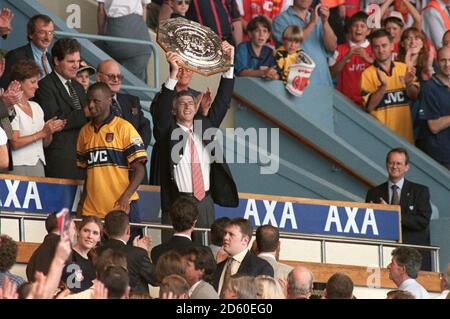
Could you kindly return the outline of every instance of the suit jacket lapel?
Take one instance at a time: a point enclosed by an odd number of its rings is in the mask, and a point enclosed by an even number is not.
[[[410,194],[410,184],[405,178],[404,183],[401,191],[400,198],[400,203],[401,207],[407,207]]]
[[[74,106],[71,98],[65,86],[61,81],[55,72],[54,70],[51,74],[51,75],[56,87],[60,93],[62,97],[69,106],[73,109],[75,109],[75,106]]]
[[[27,57],[28,58],[34,61],[34,56],[32,50],[31,45],[29,42],[28,45],[26,47],[25,54]]]
[[[241,273],[241,272],[246,270],[249,269],[249,261],[251,252],[249,251],[248,250],[244,258],[239,266],[237,273]]]

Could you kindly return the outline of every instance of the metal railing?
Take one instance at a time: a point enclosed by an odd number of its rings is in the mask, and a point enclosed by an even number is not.
[[[321,263],[327,263],[326,254],[326,243],[331,243],[352,244],[378,246],[378,259],[380,268],[384,268],[384,255],[383,251],[384,247],[410,247],[422,250],[430,251],[432,256],[432,271],[439,272],[439,253],[440,247],[434,246],[426,246],[402,244],[391,242],[361,239],[357,239],[330,237],[326,236],[310,235],[286,232],[280,232],[280,238],[289,239],[295,239],[312,241],[316,241],[320,242],[321,255],[320,259]],[[19,241],[26,241],[25,234],[25,220],[45,220],[46,216],[35,214],[0,212],[0,219],[17,219],[19,223]],[[130,223],[130,225],[143,229],[144,235],[149,235],[149,229],[157,229],[161,230],[166,229],[173,229],[172,225],[164,225],[156,223]],[[208,245],[209,242],[208,235],[210,228],[194,228],[194,230],[202,233],[202,241],[204,245]],[[75,219],[76,222],[82,219]]]
[[[149,45],[151,49],[153,54],[154,73],[153,75],[155,87],[154,88],[133,86],[127,85],[122,85],[123,89],[139,91],[154,93],[160,91],[160,78],[159,61],[157,48],[153,42],[149,41],[132,39],[99,35],[74,32],[55,31],[55,35],[61,37],[67,37],[88,39],[99,40],[114,42],[134,44]]]

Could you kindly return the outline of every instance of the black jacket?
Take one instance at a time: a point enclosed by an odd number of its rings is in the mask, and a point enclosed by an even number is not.
[[[176,93],[175,90],[168,90],[164,84],[162,90],[159,96],[157,105],[152,105],[152,113],[154,125],[154,135],[158,143],[161,189],[161,206],[163,212],[167,211],[171,205],[179,196],[179,191],[174,179],[174,168],[176,164],[171,157],[172,149],[184,140],[189,140],[185,137],[181,136],[174,140],[170,138],[175,129],[179,128],[171,112],[172,108],[172,102]],[[238,207],[238,196],[237,189],[228,166],[222,155],[221,160],[211,163],[210,184],[210,191],[215,204],[227,207]],[[205,138],[203,133],[208,129],[214,129],[219,127],[229,108],[234,83],[234,79],[226,79],[222,77],[220,83],[217,93],[207,117],[197,113],[194,119],[201,121],[203,142],[206,146],[214,140],[214,136],[208,139]],[[184,145],[179,151],[179,156],[183,157]]]
[[[274,275],[274,271],[271,265],[267,261],[262,259],[258,257],[250,251],[248,251],[241,263],[236,274],[248,275],[255,277],[261,275],[267,275],[273,277]],[[227,262],[226,259],[217,265],[217,268],[213,275],[212,279],[212,283],[217,292],[218,291],[219,283],[222,273]]]
[[[11,73],[12,66],[21,60],[34,60],[32,49],[30,43],[25,45],[9,51],[5,56],[5,69],[3,74],[0,80],[0,87],[6,89],[9,84],[10,80],[9,78]],[[47,51],[46,56],[49,63],[52,64],[52,60],[51,55]]]
[[[76,145],[79,132],[82,126],[88,122],[82,110],[76,110],[70,96],[65,87],[54,71],[39,81],[39,88],[36,92],[35,101],[39,103],[44,112],[44,117],[45,121],[55,117],[62,119],[67,119],[66,125],[62,131],[54,134],[52,143],[45,149],[45,155],[47,164],[45,168],[46,177],[77,179],[84,179],[84,171],[76,166]],[[73,79],[72,84],[80,100],[81,106],[85,105],[87,98],[83,86]]]
[[[142,248],[124,244],[122,241],[114,239],[110,239],[101,246],[96,249],[98,256],[107,249],[111,249],[115,251],[120,251],[124,253],[127,259],[128,272],[129,274],[131,291],[134,292],[145,293],[149,293],[148,284],[155,286],[157,286],[156,273],[156,269],[155,265],[151,263],[147,251]]]

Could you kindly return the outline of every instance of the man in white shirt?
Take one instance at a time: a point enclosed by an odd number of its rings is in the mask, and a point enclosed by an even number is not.
[[[152,113],[154,124],[154,133],[158,146],[160,165],[162,224],[171,224],[169,212],[171,206],[180,197],[189,197],[194,200],[199,211],[196,227],[204,227],[209,228],[215,219],[214,208],[214,203],[226,207],[236,207],[238,203],[237,189],[221,149],[216,149],[215,156],[210,155],[216,147],[222,147],[215,143],[215,134],[204,134],[215,132],[219,127],[229,108],[234,84],[233,73],[233,66],[223,73],[216,96],[207,115],[197,113],[198,105],[192,93],[188,90],[176,92],[175,88],[178,82],[177,75],[182,61],[180,56],[173,52],[167,52],[167,60],[170,65],[170,77],[163,86],[157,102],[152,105]],[[222,44],[222,51],[233,60],[234,54],[234,48],[224,40]],[[208,91],[199,98],[203,104],[206,99],[206,105],[210,105],[212,92]],[[201,237],[194,233],[193,239],[196,243],[201,243]],[[170,239],[163,232],[163,242]]]
[[[389,277],[396,285],[399,289],[407,291],[413,294],[416,299],[429,299],[429,295],[425,288],[416,281],[421,265],[422,258],[420,254],[416,249],[408,247],[398,247],[391,252],[392,258],[391,263],[386,267],[389,271]]]
[[[147,12],[147,5],[152,0],[97,0],[98,4],[97,16],[98,34],[102,35],[146,41],[151,41],[146,22]],[[136,44],[104,41],[100,41],[96,44],[114,59],[138,78],[145,82],[147,81],[147,67],[151,54],[151,49],[149,45]]]

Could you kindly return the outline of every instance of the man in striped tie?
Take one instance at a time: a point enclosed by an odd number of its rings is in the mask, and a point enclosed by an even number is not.
[[[213,159],[207,149],[207,145],[213,141],[214,137],[206,138],[204,132],[208,129],[215,129],[219,127],[229,107],[234,83],[232,66],[228,71],[223,73],[217,94],[207,115],[197,112],[199,105],[190,91],[186,90],[176,92],[175,87],[178,81],[177,76],[181,59],[179,55],[172,52],[167,52],[167,60],[170,66],[170,75],[163,87],[158,100],[158,105],[153,106],[153,116],[155,127],[155,136],[160,149],[160,160],[162,224],[171,224],[170,217],[168,213],[172,203],[181,196],[193,198],[199,211],[199,215],[196,226],[209,228],[215,219],[214,208],[214,203],[228,207],[235,207],[239,204],[237,190],[229,169],[223,157],[219,159]],[[223,52],[231,57],[232,62],[234,55],[234,47],[224,41],[222,45]],[[197,243],[201,243],[201,234],[194,232],[192,238]],[[211,100],[211,93],[209,89],[200,99]],[[170,233],[162,232],[162,241],[170,240]]]
[[[54,67],[52,72],[39,81],[39,88],[36,93],[35,99],[41,106],[44,112],[44,117],[46,121],[55,117],[67,120],[67,124],[63,130],[53,135],[53,141],[45,150],[45,155],[47,163],[45,171],[47,177],[78,179],[84,179],[84,171],[80,169],[76,166],[76,145],[78,134],[81,128],[87,121],[81,106],[86,104],[86,94],[82,85],[75,80],[77,72],[79,68],[80,56],[80,44],[76,39],[62,38],[54,43],[52,50],[53,63]]]
[[[429,225],[432,211],[430,201],[430,195],[428,187],[417,183],[411,182],[404,177],[410,168],[409,161],[409,156],[407,150],[402,148],[394,148],[387,153],[386,160],[386,167],[388,174],[388,181],[367,191],[366,202],[390,205],[400,205],[401,211],[401,223],[403,244],[430,246],[430,232]],[[429,251],[421,251],[422,255],[422,270],[431,270],[431,257]]]

